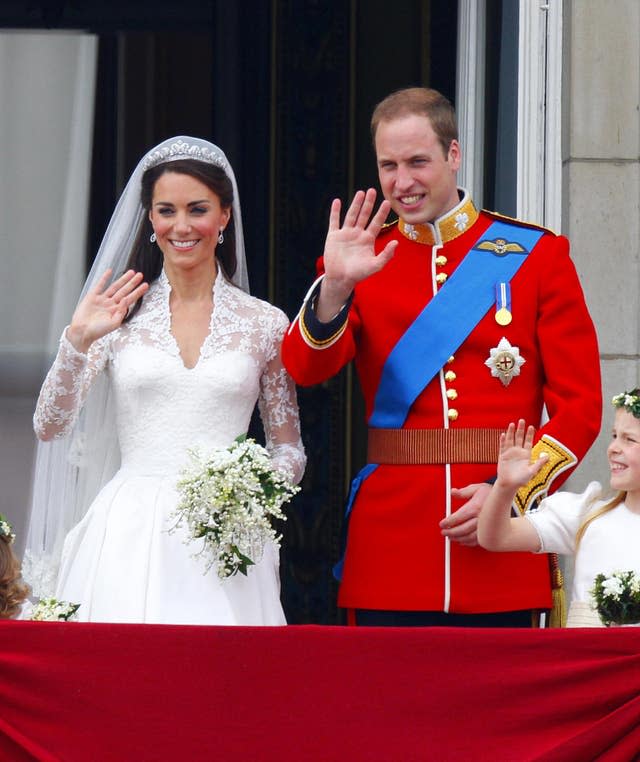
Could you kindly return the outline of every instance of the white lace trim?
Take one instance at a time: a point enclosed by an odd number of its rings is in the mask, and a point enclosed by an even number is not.
[[[28,550],[24,555],[22,563],[22,575],[24,580],[30,585],[33,596],[38,598],[54,596],[58,569],[58,566],[51,556],[46,556],[34,557]]]

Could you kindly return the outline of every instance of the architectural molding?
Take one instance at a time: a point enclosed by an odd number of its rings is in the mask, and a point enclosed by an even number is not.
[[[545,203],[544,224],[558,232],[562,229],[562,198],[563,194],[562,173],[562,96],[563,70],[563,15],[562,0],[553,0],[548,3],[547,18],[547,71],[546,84],[546,142]]]
[[[561,97],[562,75],[562,0],[550,0],[546,2],[519,1],[519,52],[517,179],[517,216],[557,230],[561,228],[562,169],[561,162]]]
[[[459,172],[459,184],[470,191],[472,197],[481,207],[483,202],[484,150],[484,117],[486,0],[460,0],[458,14],[458,60],[456,90],[456,110],[462,153],[462,160]]]

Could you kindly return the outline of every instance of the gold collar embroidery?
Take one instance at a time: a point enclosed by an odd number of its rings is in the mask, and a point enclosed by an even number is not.
[[[446,214],[431,223],[412,225],[399,218],[398,226],[401,233],[410,240],[432,246],[437,243],[445,243],[459,236],[475,223],[479,215],[469,195],[464,189],[460,189],[464,195],[460,203]]]

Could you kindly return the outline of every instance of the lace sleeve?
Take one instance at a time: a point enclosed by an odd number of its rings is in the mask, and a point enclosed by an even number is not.
[[[78,417],[79,412],[93,381],[105,366],[107,354],[107,343],[103,340],[94,342],[87,354],[79,353],[67,339],[65,329],[61,338],[59,348],[55,360],[46,377],[40,392],[33,419],[35,432],[39,439],[46,441],[61,438],[69,434]]]
[[[283,366],[280,354],[282,339],[288,325],[288,321],[282,312],[282,319],[278,326],[278,332],[274,339],[272,351],[261,378],[261,390],[258,405],[264,428],[267,448],[271,456],[274,467],[283,473],[294,485],[302,479],[306,463],[306,457],[300,434],[300,425],[295,384]]]

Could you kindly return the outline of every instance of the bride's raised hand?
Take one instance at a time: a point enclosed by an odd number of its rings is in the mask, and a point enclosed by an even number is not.
[[[130,270],[126,272],[109,285],[107,285],[112,271],[108,269],[101,277],[93,288],[88,291],[75,310],[67,334],[68,339],[78,351],[85,353],[93,342],[119,327],[124,319],[129,309],[149,288],[149,284],[143,281],[143,275]]]

